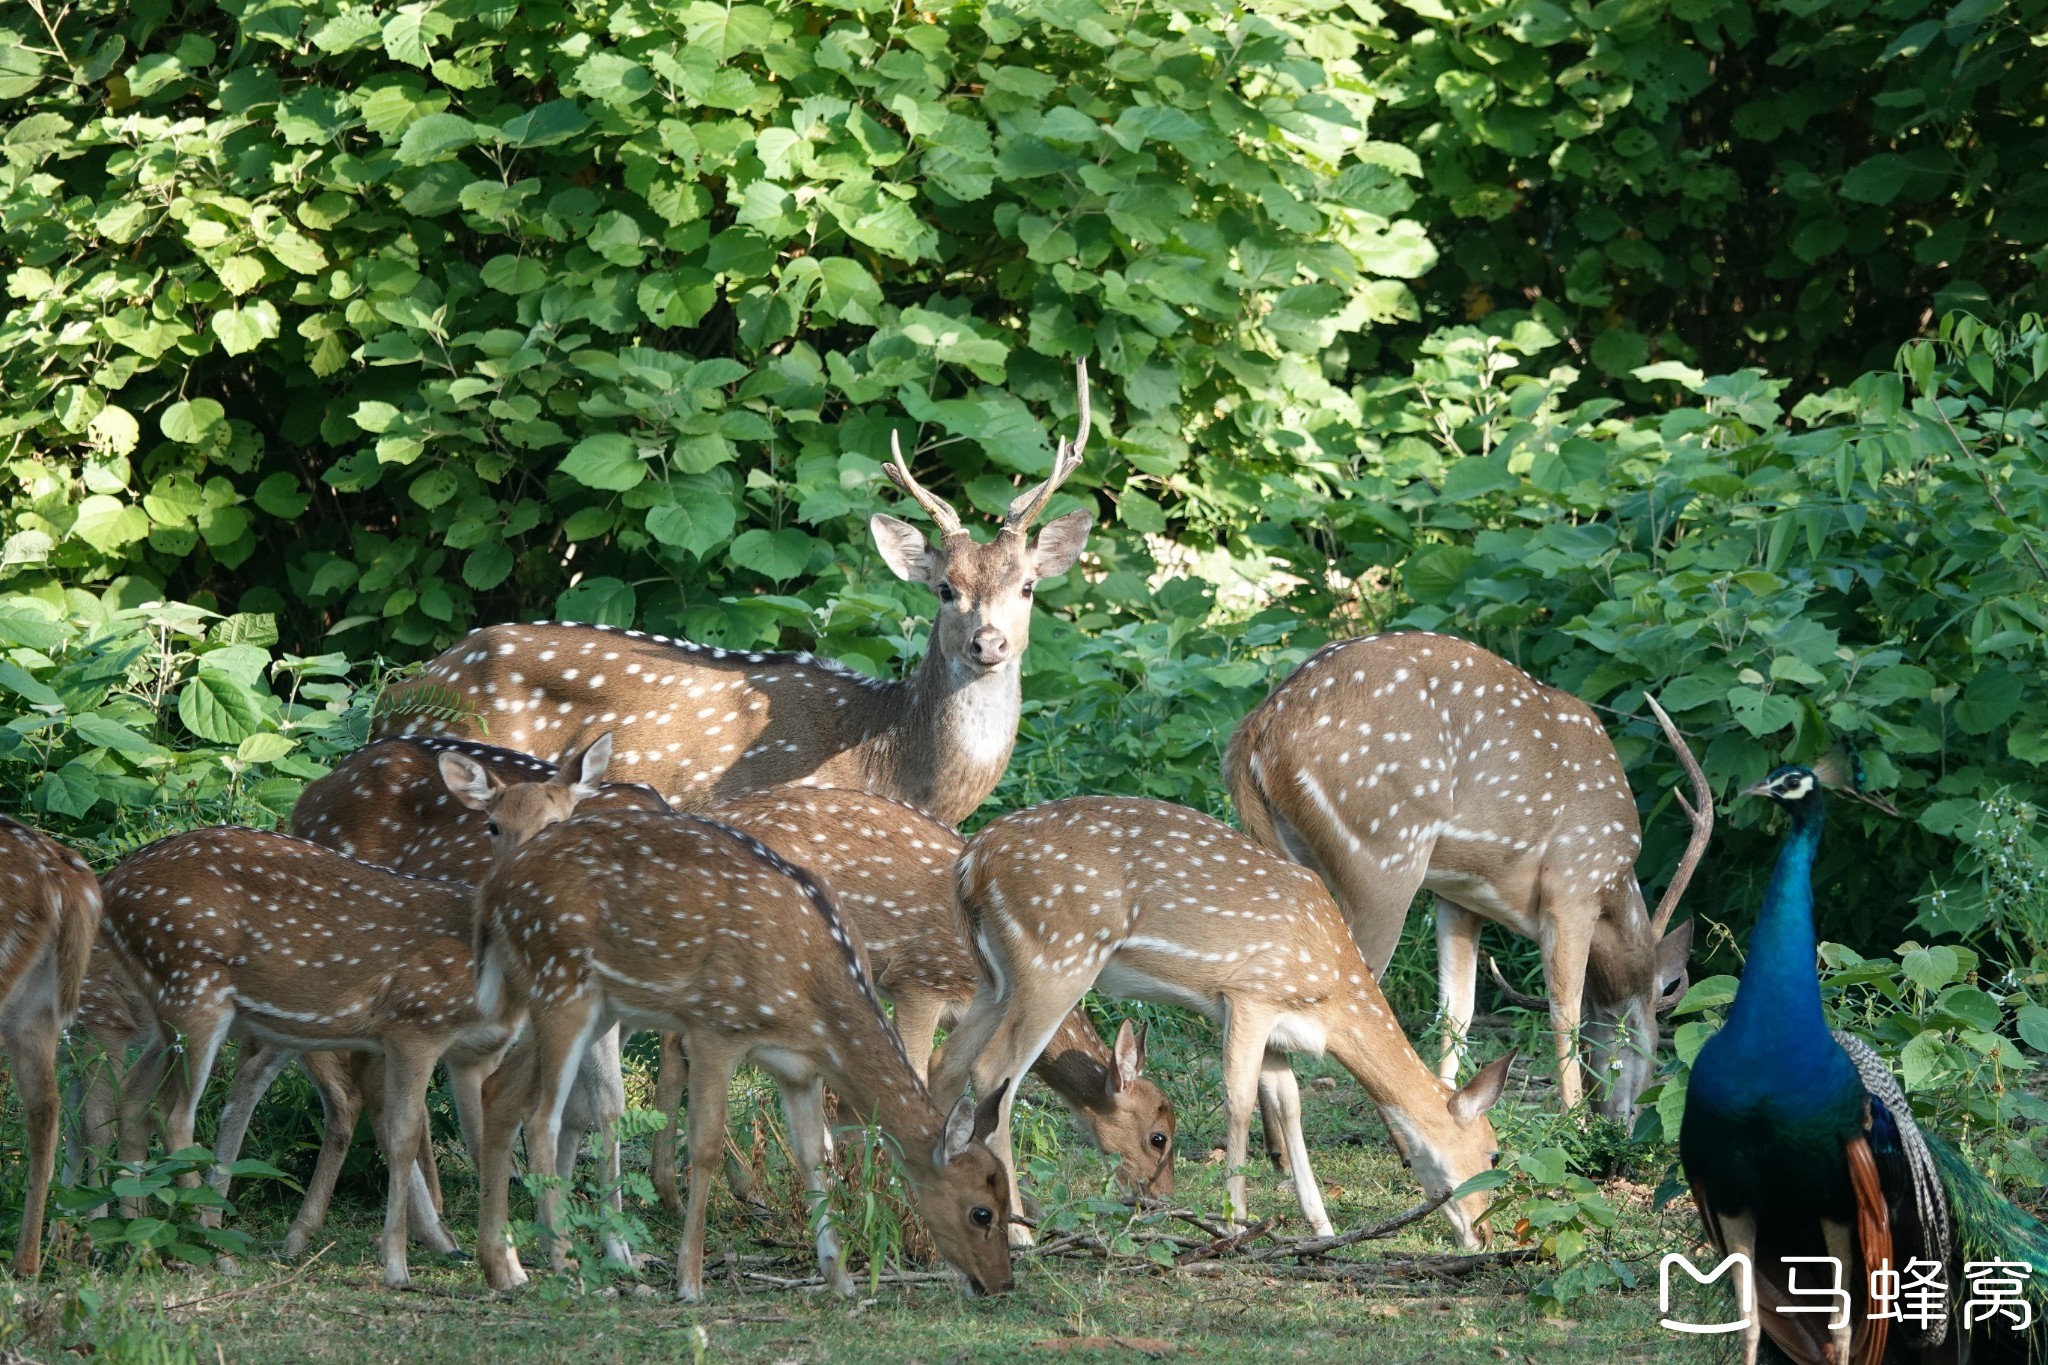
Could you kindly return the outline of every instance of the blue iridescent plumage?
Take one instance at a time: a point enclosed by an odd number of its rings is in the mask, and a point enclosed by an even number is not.
[[[1949,1290],[1948,1313],[1960,1314],[1966,1260],[1995,1258],[2031,1265],[2030,1300],[2037,1315],[2048,1302],[2048,1230],[2001,1196],[1940,1140],[1921,1133],[1887,1065],[1859,1040],[1827,1029],[1817,977],[1812,878],[1824,821],[1820,780],[1807,768],[1784,766],[1750,791],[1776,800],[1792,821],[1772,874],[1727,1024],[1703,1046],[1690,1070],[1680,1154],[1709,1238],[1723,1252],[1742,1251],[1753,1259],[1757,1297],[1754,1328],[1744,1334],[1746,1361],[1765,1349],[1804,1365],[1910,1365],[2043,1359],[2048,1322],[2020,1334],[2002,1320],[1965,1333],[1959,1319],[1941,1324],[1871,1319],[1870,1271],[1897,1271],[1914,1260],[1940,1265]],[[1824,1315],[1778,1312],[1817,1301],[1792,1295],[1790,1258],[1832,1256],[1841,1261],[1854,1308],[1839,1326]],[[1815,1283],[1815,1270],[1802,1266],[1799,1285]]]

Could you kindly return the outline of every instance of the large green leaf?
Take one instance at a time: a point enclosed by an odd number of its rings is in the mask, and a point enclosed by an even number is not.
[[[200,738],[223,744],[237,744],[256,732],[261,722],[261,711],[254,694],[245,684],[226,674],[202,668],[186,681],[178,694],[177,709],[180,719],[187,729]]]

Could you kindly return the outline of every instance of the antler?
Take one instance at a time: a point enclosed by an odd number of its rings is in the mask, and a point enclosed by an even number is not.
[[[914,499],[924,510],[946,538],[964,532],[964,527],[960,517],[950,504],[924,488],[911,474],[909,464],[902,453],[897,433],[892,429],[890,435],[892,460],[883,464],[883,471],[902,491]]]
[[[1052,495],[1080,466],[1091,426],[1090,390],[1086,360],[1077,361],[1076,378],[1078,398],[1077,433],[1071,445],[1063,438],[1058,442],[1053,468],[1047,480],[1015,498],[1005,513],[1001,530],[1021,535],[1036,518]]]
[[[1499,989],[1511,1002],[1525,1008],[1545,1010],[1549,1010],[1549,999],[1544,996],[1534,996],[1523,993],[1510,985],[1501,971],[1495,958],[1489,954],[1488,963],[1490,972]]]
[[[1676,752],[1690,779],[1697,802],[1697,807],[1680,791],[1673,794],[1692,822],[1693,834],[1652,919],[1653,934],[1662,936],[1710,840],[1714,820],[1711,790],[1699,764],[1672,721],[1655,698],[1646,693],[1645,697],[1664,734]]]

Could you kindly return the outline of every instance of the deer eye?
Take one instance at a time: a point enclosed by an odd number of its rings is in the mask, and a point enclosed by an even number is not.
[[[1490,1154],[1489,1164],[1490,1168],[1497,1169],[1500,1161],[1500,1152],[1497,1149]]]
[[[969,1219],[978,1227],[985,1229],[992,1227],[994,1220],[994,1211],[985,1206],[975,1206],[970,1210]]]
[[[949,582],[943,581],[937,586],[937,594],[940,600],[945,603],[950,603],[954,601],[956,596],[955,590]]]
[[[1021,596],[1027,600],[1033,599],[1034,594],[1034,583],[1028,581],[1023,584],[1021,591]]]
[[[1155,1131],[1150,1134],[1150,1145],[1156,1150],[1164,1151],[1168,1145],[1168,1137],[1163,1131]]]
[[[486,824],[486,832],[489,837],[497,837],[500,833],[500,825],[494,820],[489,820]]]

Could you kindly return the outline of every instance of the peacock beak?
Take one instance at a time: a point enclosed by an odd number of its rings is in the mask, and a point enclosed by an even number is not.
[[[1770,783],[1766,780],[1754,784],[1741,790],[1738,795],[1743,797],[1754,796],[1768,796],[1772,793]]]

